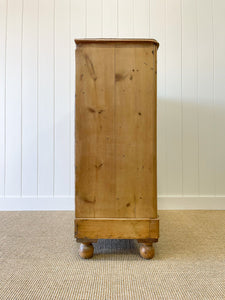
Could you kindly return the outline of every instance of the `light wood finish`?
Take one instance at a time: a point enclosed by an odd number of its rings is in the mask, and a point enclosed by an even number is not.
[[[79,239],[123,238],[136,239],[158,239],[157,199],[156,146],[156,75],[157,71],[156,62],[158,43],[153,40],[89,39],[87,40],[76,40],[77,47],[76,52],[76,205],[75,236]]]
[[[150,259],[154,257],[154,250],[153,246],[151,242],[147,243],[143,243],[140,247],[140,254],[143,258],[148,259]]]
[[[159,47],[159,43],[154,39],[133,39],[129,38],[123,39],[118,38],[114,39],[106,38],[108,39],[101,38],[95,39],[97,38],[88,38],[86,39],[75,39],[75,41],[76,45],[85,43],[83,44],[92,43],[90,44],[96,43],[107,44],[114,43],[112,44],[118,43],[116,44],[122,43],[124,46],[124,43],[129,43],[127,44],[133,45],[142,43],[142,47],[144,43],[147,43],[149,46],[149,43],[152,43],[157,46],[157,48]]]
[[[79,254],[81,258],[87,259],[92,257],[93,256],[94,248],[92,244],[90,243],[81,243],[79,250]]]
[[[75,226],[75,236],[78,238],[82,238],[86,237],[90,239],[99,239],[103,238],[110,239],[147,239],[151,238],[154,239],[158,239],[159,235],[159,219],[127,219],[129,218],[107,219],[102,218],[100,219],[96,219],[76,219]]]
[[[116,214],[120,217],[137,217],[156,218],[157,214],[156,205],[157,201],[156,180],[156,99],[155,95],[156,91],[156,68],[155,57],[156,45],[151,45],[148,47],[123,47],[116,48],[116,55],[115,62],[116,66],[115,83],[115,105],[116,113],[115,117],[116,147],[115,153],[116,163]]]
[[[76,241],[80,243],[97,243],[98,240],[96,239],[82,238],[76,238]]]
[[[116,217],[115,202],[115,178],[114,147],[115,143],[114,138],[114,96],[113,92],[114,86],[114,48],[97,48],[82,47],[77,49],[76,54],[76,148],[76,217]],[[103,67],[107,64],[107,68]]]

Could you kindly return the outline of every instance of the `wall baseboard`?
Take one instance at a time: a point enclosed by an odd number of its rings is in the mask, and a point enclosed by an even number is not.
[[[225,195],[217,195],[219,196],[211,195],[168,195],[162,196],[162,195],[158,197],[158,209],[161,210],[225,210]]]
[[[25,211],[29,210],[33,211],[38,210],[47,210],[45,211],[52,210],[74,210],[74,197],[72,196],[34,196],[30,195],[32,196],[11,196],[1,197],[0,195],[0,211],[21,211],[25,210]]]
[[[8,211],[47,210],[74,210],[74,196],[9,196],[5,196],[7,197],[0,196],[0,211]],[[202,196],[194,195],[159,195],[158,200],[158,209],[161,210],[225,210],[225,195],[214,196],[212,195],[200,195]]]

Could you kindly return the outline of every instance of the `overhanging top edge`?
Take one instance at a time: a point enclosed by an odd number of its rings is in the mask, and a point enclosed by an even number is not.
[[[157,49],[159,46],[159,44],[157,40],[153,39],[123,39],[119,38],[115,39],[105,38],[107,39],[101,38],[95,38],[97,39],[91,38],[87,38],[83,39],[76,39],[74,40],[77,45],[83,43],[117,43],[117,42],[122,43],[153,43],[157,45]]]

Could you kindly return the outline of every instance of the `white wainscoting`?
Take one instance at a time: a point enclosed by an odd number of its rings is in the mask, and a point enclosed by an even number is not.
[[[61,0],[0,0],[0,210],[67,209],[74,209],[74,111],[75,79],[74,38],[94,37],[147,38],[156,38],[160,43],[158,54],[158,189],[160,209],[225,209],[225,30],[225,1],[220,0]]]
[[[14,211],[29,210],[74,210],[74,196],[60,195],[62,196],[21,196],[23,197],[17,196],[12,196],[0,197],[1,210],[9,210]],[[161,210],[221,210],[225,210],[225,196],[205,196],[191,195],[187,196],[177,195],[172,195],[168,196],[158,196],[158,209]]]

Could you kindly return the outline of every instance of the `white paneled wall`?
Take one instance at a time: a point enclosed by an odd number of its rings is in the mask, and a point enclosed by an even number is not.
[[[156,38],[160,43],[158,54],[158,182],[159,208],[216,209],[225,209],[225,42],[225,0],[30,0],[0,0],[0,210],[21,209],[74,209],[74,113],[75,77],[74,38],[94,37],[147,38]]]

